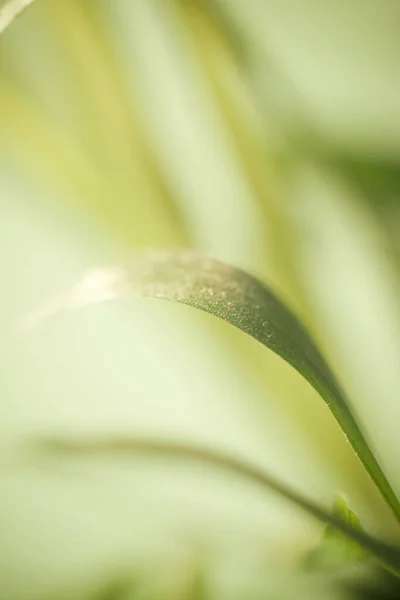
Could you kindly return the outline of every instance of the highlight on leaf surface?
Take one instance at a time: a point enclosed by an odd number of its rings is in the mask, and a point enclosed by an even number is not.
[[[125,264],[92,269],[66,294],[55,299],[27,317],[20,325],[22,331],[31,329],[48,318],[72,309],[120,297],[150,297],[170,300],[191,306],[221,318],[248,334],[279,355],[307,379],[325,401],[366,469],[396,516],[400,521],[400,504],[361,430],[343,393],[332,372],[301,323],[266,285],[250,274],[240,269],[191,251],[159,251],[144,251]]]
[[[259,468],[243,460],[215,450],[191,444],[131,437],[127,438],[97,438],[78,437],[74,438],[41,438],[36,445],[36,449],[53,457],[61,456],[72,457],[106,457],[130,455],[135,456],[140,455],[161,458],[181,459],[201,462],[215,468],[222,469],[249,482],[269,491],[273,491],[327,525],[324,534],[332,539],[336,536],[344,538],[342,545],[349,544],[360,553],[369,553],[391,572],[400,577],[400,549],[377,539],[364,532],[359,525],[355,526],[352,512],[346,510],[344,518],[344,509],[342,505],[332,514],[326,509],[295,491],[278,479]]]
[[[28,6],[32,4],[36,0],[9,0],[5,4],[0,10],[0,34],[4,32],[14,21],[17,18],[25,11]]]

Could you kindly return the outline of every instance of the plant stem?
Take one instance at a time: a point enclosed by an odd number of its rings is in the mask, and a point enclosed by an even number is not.
[[[380,561],[382,565],[400,578],[400,549],[383,541],[377,539],[364,532],[354,529],[342,520],[310,499],[306,498],[272,476],[255,466],[221,452],[189,444],[136,438],[120,439],[106,438],[97,440],[77,439],[72,440],[54,439],[48,439],[40,440],[40,447],[48,452],[72,454],[80,456],[84,455],[121,453],[143,453],[162,457],[167,456],[173,458],[200,461],[206,463],[211,466],[221,468],[262,487],[275,492],[298,506],[322,522],[330,524],[359,545]]]

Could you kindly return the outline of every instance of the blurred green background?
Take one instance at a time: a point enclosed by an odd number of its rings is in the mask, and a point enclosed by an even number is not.
[[[399,436],[400,432],[400,236],[400,2],[394,0],[76,0],[38,0],[0,37],[0,268],[2,287],[0,306],[1,348],[0,597],[4,600],[63,598],[123,598],[110,585],[116,578],[140,580],[140,592],[132,597],[194,598],[198,571],[207,573],[207,598],[320,598],[326,582],[295,582],[297,596],[286,590],[287,569],[294,569],[299,557],[318,541],[321,526],[274,495],[268,496],[212,469],[162,461],[99,459],[66,461],[37,459],[28,444],[43,435],[147,435],[202,443],[254,462],[326,506],[343,491],[369,532],[400,542],[394,521],[324,403],[300,376],[276,356],[225,323],[182,306],[148,300],[118,301],[74,311],[24,337],[15,334],[15,324],[22,316],[72,285],[88,268],[121,260],[144,247],[193,248],[251,271],[271,285],[304,321],[333,365],[392,484],[400,494]]]

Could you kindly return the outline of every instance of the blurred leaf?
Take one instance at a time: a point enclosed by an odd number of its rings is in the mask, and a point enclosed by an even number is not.
[[[35,1],[33,0],[9,0],[0,10],[0,34],[7,29],[17,17],[21,15],[24,10],[31,4]]]
[[[297,319],[270,289],[253,276],[239,269],[189,251],[150,251],[138,256],[125,266],[99,268],[90,272],[64,297],[56,299],[25,321],[25,326],[34,325],[43,318],[74,308],[122,296],[150,297],[167,299],[189,305],[219,317],[250,335],[284,359],[309,381],[325,401],[368,472],[398,519],[400,518],[400,504],[368,444],[335,377],[308,334]]]
[[[333,514],[340,518],[350,526],[359,531],[363,531],[363,528],[358,517],[353,510],[349,508],[345,499],[340,495],[336,500],[333,506]],[[337,531],[332,529],[332,527],[328,524],[324,530],[322,538],[326,541],[337,535]]]
[[[319,154],[328,165],[345,177],[350,184],[369,206],[377,223],[382,227],[382,242],[397,262],[397,268],[400,270],[400,161],[392,159],[383,160],[378,157],[355,157],[342,154],[338,155],[331,153],[323,154],[320,150]]]
[[[135,586],[132,580],[125,578],[120,577],[106,583],[102,589],[96,591],[93,597],[93,600],[125,600],[130,597]]]
[[[163,458],[167,457],[199,461],[230,472],[262,487],[275,492],[304,510],[319,520],[329,524],[377,558],[386,567],[392,572],[400,576],[400,549],[374,538],[335,514],[330,514],[327,510],[293,490],[284,483],[254,466],[246,462],[223,453],[202,447],[189,444],[136,438],[98,439],[77,438],[67,439],[52,438],[39,440],[39,449],[54,455],[58,453],[82,457],[87,455],[134,454],[152,455]]]
[[[322,569],[333,569],[350,566],[364,559],[368,556],[364,549],[345,536],[328,522],[323,531],[320,544],[307,555],[305,563],[307,567]],[[358,517],[348,506],[344,498],[340,495],[336,500],[333,506],[333,514],[353,529],[360,532],[364,531]]]
[[[346,593],[346,598],[350,592],[350,598],[357,600],[397,600],[400,596],[400,580],[387,571],[379,570],[369,570],[368,572],[364,572],[364,576],[349,582],[345,585]]]

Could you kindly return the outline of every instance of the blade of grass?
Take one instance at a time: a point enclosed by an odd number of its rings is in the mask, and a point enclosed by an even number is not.
[[[28,6],[32,4],[36,0],[9,0],[0,10],[0,34],[4,32],[13,22],[17,17],[19,17]]]
[[[27,318],[22,325],[29,328],[47,317],[61,313],[66,310],[122,296],[151,297],[176,301],[203,310],[224,320],[250,335],[280,356],[305,377],[325,401],[356,453],[395,515],[400,521],[400,504],[361,430],[347,400],[328,365],[299,321],[268,287],[247,272],[190,251],[149,251],[137,256],[128,265],[96,269],[90,272],[66,295],[55,300]]]
[[[362,529],[353,527],[340,517],[330,512],[313,501],[304,497],[277,479],[255,466],[221,452],[198,446],[159,440],[153,440],[136,438],[98,439],[76,438],[69,439],[45,438],[38,441],[38,449],[54,455],[60,454],[70,456],[93,456],[116,454],[140,454],[189,460],[200,461],[214,467],[228,471],[264,488],[271,490],[298,506],[317,519],[336,529],[380,561],[384,566],[396,575],[400,576],[400,549],[377,539],[364,532]]]

